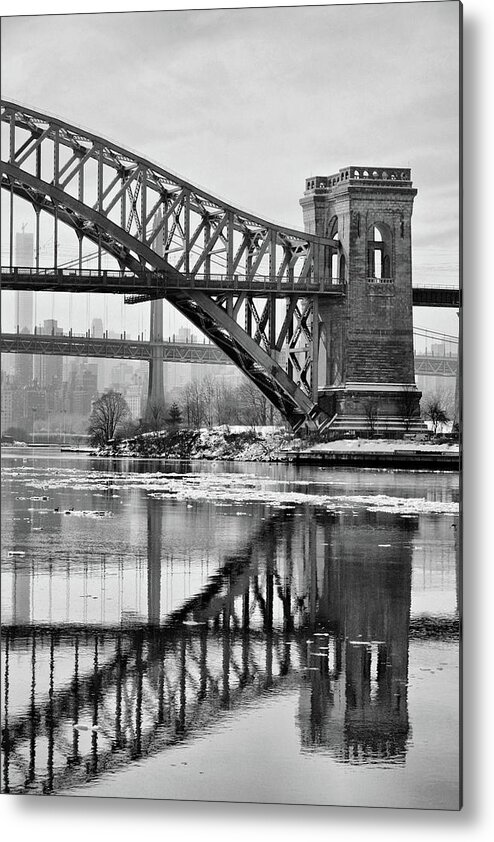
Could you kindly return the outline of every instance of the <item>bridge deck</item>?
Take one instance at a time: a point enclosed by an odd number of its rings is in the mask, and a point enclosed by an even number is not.
[[[54,335],[15,333],[1,333],[0,338],[0,349],[2,353],[43,354],[65,356],[77,356],[150,361],[153,348],[159,346],[164,362],[224,365],[231,365],[231,361],[213,343],[185,343],[172,340],[155,343],[145,340],[138,340],[124,337],[115,338],[68,335]],[[429,354],[415,353],[415,373],[421,375],[456,376],[458,361],[457,354],[442,356]]]
[[[431,286],[415,286],[413,289],[413,306],[438,307],[449,307],[458,308],[462,306],[462,291],[455,287]]]
[[[168,276],[166,272],[150,271],[137,274],[115,270],[94,270],[90,269],[1,267],[1,287],[6,290],[56,291],[63,292],[91,292],[121,294],[136,297],[132,301],[138,302],[173,290],[200,290],[215,294],[230,292],[248,292],[257,297],[269,295],[284,296],[303,293],[331,296],[339,298],[345,294],[346,286],[339,278],[328,278],[317,280],[310,278],[286,280],[275,276],[257,275],[250,277],[243,275],[184,275],[178,283],[176,276]],[[461,304],[461,290],[455,287],[429,286],[414,286],[413,291],[413,306],[460,308]]]
[[[15,333],[1,333],[0,348],[3,353],[43,354],[65,356],[78,356],[149,361],[152,357],[153,348],[159,346],[164,362],[183,362],[199,364],[231,364],[230,360],[212,343],[189,343],[170,341],[155,343],[122,337],[114,338],[67,335],[54,335]]]
[[[4,289],[18,290],[76,292],[93,292],[132,295],[143,295],[150,296],[175,290],[202,290],[214,294],[229,292],[250,292],[258,297],[270,294],[282,295],[297,294],[305,292],[337,296],[344,294],[345,286],[339,279],[330,278],[315,280],[310,278],[286,280],[276,276],[260,275],[248,276],[236,274],[230,275],[215,274],[203,275],[183,275],[178,281],[176,276],[159,271],[144,271],[138,274],[116,270],[103,270],[60,268],[60,269],[48,268],[1,267],[1,282]]]

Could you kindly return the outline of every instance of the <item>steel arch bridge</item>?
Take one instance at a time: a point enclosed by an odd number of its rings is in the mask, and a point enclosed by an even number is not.
[[[53,117],[8,101],[1,101],[1,120],[7,136],[3,141],[2,186],[10,195],[10,271],[2,271],[3,289],[20,288],[12,282],[14,198],[19,197],[33,205],[36,222],[35,244],[36,262],[21,281],[22,288],[88,291],[83,279],[83,244],[86,239],[96,248],[98,271],[92,291],[124,293],[129,304],[163,297],[216,344],[265,394],[295,429],[308,420],[323,429],[331,419],[317,404],[319,331],[312,328],[318,321],[318,303],[320,294],[342,298],[345,285],[329,277],[330,254],[339,249],[339,241],[281,226],[232,206],[187,181],[112,142]],[[79,255],[69,273],[60,272],[58,254],[59,230],[63,224],[76,234]],[[53,266],[40,268],[40,216],[47,213],[53,220]],[[111,279],[101,266],[103,254],[110,255],[119,271]]]

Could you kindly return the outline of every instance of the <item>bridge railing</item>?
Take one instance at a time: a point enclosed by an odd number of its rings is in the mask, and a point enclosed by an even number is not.
[[[217,274],[183,274],[179,276],[167,272],[155,271],[144,271],[136,273],[114,269],[96,269],[65,267],[7,267],[1,266],[2,281],[12,280],[20,282],[27,277],[34,279],[65,280],[74,279],[100,282],[104,288],[106,283],[112,286],[122,284],[122,291],[128,291],[128,287],[135,282],[147,288],[179,289],[183,288],[234,291],[248,290],[256,293],[277,292],[311,292],[315,293],[326,292],[343,293],[347,284],[339,277],[308,278],[295,277],[288,279],[271,275]]]
[[[366,278],[368,284],[379,284],[390,285],[395,283],[395,279],[390,277],[381,277],[371,276]]]
[[[435,289],[454,290],[458,290],[458,286],[452,285],[454,284],[449,285],[445,285],[433,284],[435,285],[427,284],[420,284],[414,283],[413,286],[414,289]]]

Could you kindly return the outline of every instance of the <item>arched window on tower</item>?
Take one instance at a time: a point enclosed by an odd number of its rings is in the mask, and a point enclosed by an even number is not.
[[[345,282],[345,278],[346,264],[345,259],[339,239],[338,226],[338,219],[335,215],[330,221],[328,228],[328,234],[329,238],[338,242],[338,246],[331,247],[330,252],[330,274],[333,281]]]
[[[345,257],[343,253],[340,254],[339,273],[339,277],[340,283],[345,283],[346,269],[346,262]]]
[[[333,280],[339,277],[339,249],[335,248],[332,248],[331,253],[331,276]],[[339,236],[337,232],[332,235],[332,239],[339,241]]]
[[[378,223],[370,227],[368,235],[368,262],[367,273],[368,277],[378,280],[388,279],[392,278],[392,265],[391,261],[392,249],[392,236],[389,227],[382,223]]]

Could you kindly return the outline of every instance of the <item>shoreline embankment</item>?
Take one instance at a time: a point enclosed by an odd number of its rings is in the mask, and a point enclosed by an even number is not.
[[[131,458],[187,460],[273,462],[324,467],[347,467],[356,468],[458,471],[460,467],[460,449],[458,443],[444,438],[427,440],[423,437],[410,437],[402,439],[373,439],[347,438],[324,442],[315,442],[298,438],[283,428],[271,427],[224,427],[184,429],[146,433],[127,440],[116,441],[94,451],[94,455],[105,457],[126,457]]]

